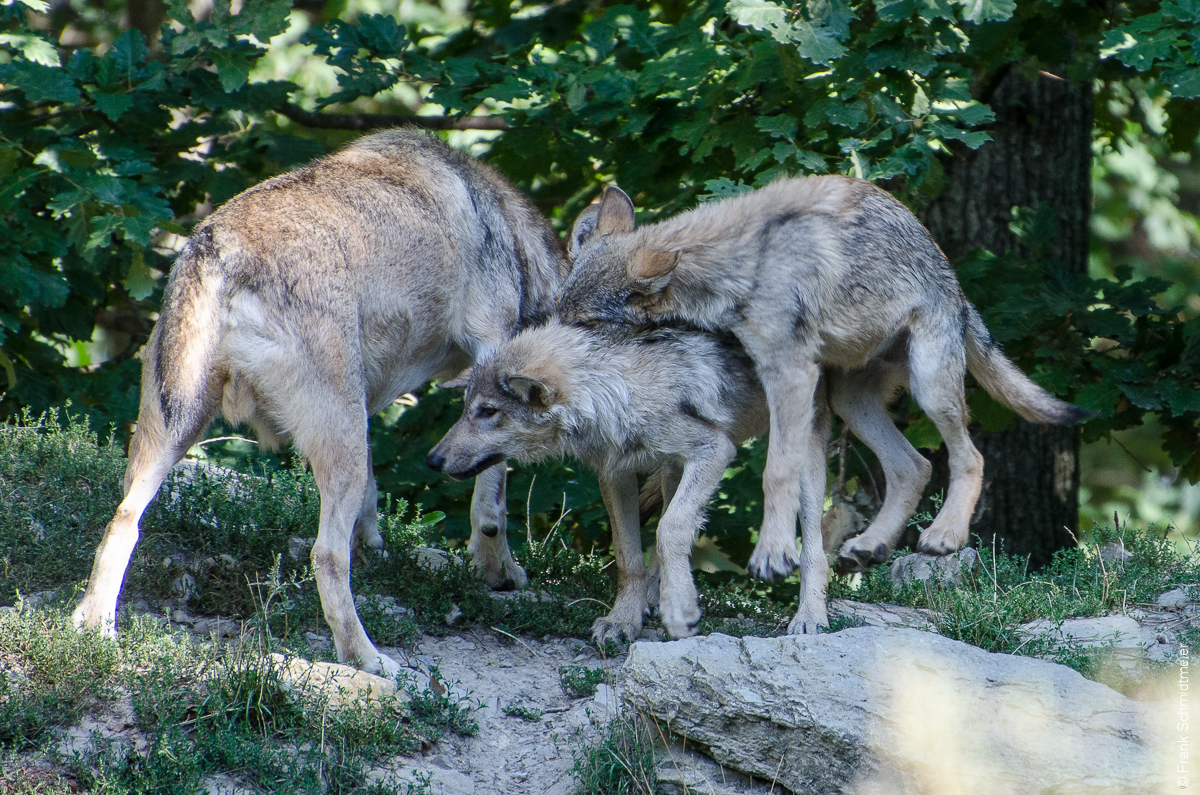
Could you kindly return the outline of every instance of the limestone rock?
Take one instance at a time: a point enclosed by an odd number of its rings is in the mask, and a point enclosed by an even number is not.
[[[1160,595],[1156,601],[1158,605],[1166,607],[1178,607],[1190,604],[1193,600],[1186,588],[1177,588]]]
[[[915,553],[896,559],[891,566],[889,577],[895,587],[899,588],[909,581],[925,582],[929,581],[956,584],[960,581],[964,571],[972,571],[978,563],[978,552],[972,548],[967,547],[952,555],[936,556],[923,553]]]
[[[1111,542],[1099,550],[1099,556],[1104,562],[1106,566],[1110,566],[1123,567],[1126,561],[1132,558],[1133,554],[1127,550],[1121,542]]]
[[[751,779],[735,770],[722,766],[706,756],[680,743],[672,743],[659,757],[656,767],[660,795],[761,795],[771,795],[773,782]],[[779,788],[776,784],[773,791],[779,793]]]
[[[1084,650],[1111,647],[1119,662],[1132,663],[1140,661],[1145,651],[1143,644],[1141,628],[1134,619],[1126,616],[1104,616],[1106,617],[1065,619],[1062,623],[1041,619],[1020,626],[1017,631],[1028,636],[1046,636],[1052,641],[1054,651],[1073,648]]]
[[[737,639],[719,634],[660,644],[634,643],[622,673],[625,700],[632,708],[654,716],[672,731],[705,748],[716,761],[758,779],[774,780],[794,793],[870,795],[957,792],[990,795],[1004,793],[1149,795],[1167,790],[1166,772],[1173,769],[1164,717],[1066,667],[1035,659],[990,653],[932,633],[863,626],[828,635]]]
[[[862,603],[849,600],[829,600],[828,611],[830,619],[849,617],[855,618],[867,626],[894,627],[904,627],[936,632],[935,621],[937,614],[933,610],[878,603]]]
[[[288,658],[278,654],[271,654],[272,660],[279,668],[282,680],[289,691],[297,690],[303,693],[318,693],[327,697],[331,707],[342,708],[370,704],[381,706],[398,702],[406,703],[412,699],[408,693],[399,689],[395,681],[359,670],[347,665],[323,662],[313,662],[300,658]]]
[[[412,556],[419,565],[431,571],[438,571],[447,565],[452,560],[459,563],[459,558],[451,553],[440,549],[424,547],[417,547],[412,550]]]

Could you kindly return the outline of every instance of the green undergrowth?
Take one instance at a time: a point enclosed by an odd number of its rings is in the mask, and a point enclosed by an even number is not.
[[[257,611],[256,590],[278,560],[279,576],[297,584],[272,619],[272,632],[299,652],[322,653],[306,644],[305,632],[326,633],[315,586],[307,577],[309,548],[319,525],[319,494],[310,473],[248,460],[245,473],[197,465],[171,474],[142,518],[140,540],[128,569],[121,605],[162,612],[181,606],[193,615],[247,620]],[[367,598],[359,603],[359,613],[370,636],[383,645],[409,645],[420,632],[444,633],[453,614],[455,626],[486,625],[514,634],[586,637],[596,616],[606,612],[614,591],[611,574],[598,554],[578,554],[552,527],[545,539],[509,534],[530,579],[528,589],[514,598],[496,599],[459,553],[448,557],[446,565],[434,570],[414,559],[412,549],[443,544],[438,530],[441,514],[387,499],[379,519],[387,554],[368,550],[354,561],[352,591]],[[87,578],[97,545],[120,500],[125,458],[120,448],[102,440],[81,420],[54,411],[0,427],[0,604],[14,605],[19,594],[55,592],[61,601],[72,601]],[[390,597],[410,612],[386,608],[375,597]]]
[[[573,772],[576,782],[575,795],[654,795],[659,790],[656,769],[658,739],[654,734],[652,724],[635,716],[623,714],[602,727],[595,740],[582,746],[576,751]]]
[[[61,609],[27,610],[0,613],[0,753],[31,752],[50,760],[56,776],[85,791],[192,795],[212,776],[228,776],[242,786],[264,791],[307,793],[416,793],[422,790],[388,777],[370,778],[372,765],[387,757],[417,753],[451,732],[470,734],[477,730],[469,706],[416,682],[401,679],[404,696],[342,702],[288,674],[286,657],[272,653],[281,647],[260,622],[250,626],[240,639],[229,644],[197,643],[191,636],[173,632],[149,617],[137,616],[125,623],[118,640],[103,638],[95,631],[76,632]],[[114,709],[125,700],[134,717],[132,729],[117,735],[94,735],[89,747],[69,756],[56,751],[54,742],[63,728],[76,724],[87,712]]]

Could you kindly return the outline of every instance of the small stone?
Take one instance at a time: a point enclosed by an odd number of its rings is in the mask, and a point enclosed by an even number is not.
[[[1176,607],[1186,605],[1192,602],[1185,588],[1178,588],[1161,594],[1156,601],[1158,605],[1166,607]]]
[[[1124,547],[1123,543],[1117,542],[1111,542],[1100,549],[1099,555],[1106,565],[1111,564],[1119,566],[1123,566],[1125,562],[1132,558],[1133,554]]]
[[[941,582],[949,585],[958,584],[964,571],[972,571],[978,563],[978,552],[969,546],[952,555],[938,556],[916,553],[899,558],[893,563],[888,576],[895,587],[900,588],[907,582]]]
[[[314,539],[309,539],[298,536],[292,536],[288,542],[288,554],[294,560],[299,561],[306,557],[314,542]]]
[[[450,553],[439,549],[423,547],[419,547],[412,550],[412,556],[420,566],[431,571],[437,571],[445,567],[452,559],[458,562],[458,558]]]
[[[319,692],[328,697],[330,705],[334,707],[353,706],[361,702],[384,704],[391,702],[406,702],[410,700],[410,696],[389,679],[362,671],[347,665],[322,662],[311,662],[302,658],[287,658],[280,654],[271,654],[271,660],[278,666],[282,683],[287,691]]]
[[[181,602],[186,602],[192,598],[197,592],[197,584],[195,578],[190,574],[185,572],[171,583],[171,589],[174,596]]]
[[[195,623],[194,619],[181,609],[176,609],[171,614],[171,619],[173,622],[190,626]]]

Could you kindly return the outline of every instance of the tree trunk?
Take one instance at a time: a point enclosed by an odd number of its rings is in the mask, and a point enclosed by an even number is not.
[[[997,81],[989,96],[980,97],[997,114],[991,141],[973,152],[961,147],[943,161],[946,177],[944,190],[924,212],[924,222],[954,264],[980,247],[996,254],[1021,249],[1019,239],[1009,230],[1013,206],[1035,208],[1043,201],[1056,211],[1059,232],[1050,256],[1073,272],[1086,271],[1089,235],[1091,146],[1093,102],[1090,84],[1074,84],[1042,71],[1031,82],[1012,68]],[[971,529],[987,545],[1000,542],[1008,552],[1030,557],[1033,568],[1047,564],[1055,550],[1071,545],[1078,518],[1079,436],[1078,429],[1040,426],[1018,420],[1000,433],[974,432],[973,437],[985,459],[985,486]],[[935,465],[935,475],[930,494],[945,488],[945,467]]]

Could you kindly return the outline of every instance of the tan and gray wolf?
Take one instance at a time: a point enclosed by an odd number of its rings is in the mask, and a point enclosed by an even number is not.
[[[429,454],[427,464],[456,478],[464,478],[507,457],[530,463],[567,454],[596,469],[611,522],[618,573],[618,595],[611,614],[597,620],[592,630],[596,639],[637,638],[649,600],[659,603],[663,625],[674,639],[694,634],[700,615],[689,559],[694,537],[703,522],[704,509],[741,442],[766,430],[767,403],[748,357],[736,341],[696,331],[633,328],[622,324],[594,327],[566,326],[552,320],[544,326],[528,329],[504,343],[468,375],[463,416]],[[660,582],[657,589],[642,557],[637,472],[661,468],[664,511],[658,526],[656,552]]]
[[[968,523],[982,485],[982,458],[968,436],[963,380],[968,369],[991,394],[1030,421],[1066,424],[1087,416],[1083,410],[1055,398],[1028,379],[1002,352],[963,293],[950,264],[921,224],[899,201],[864,180],[828,176],[779,180],[762,189],[702,206],[660,223],[635,229],[633,201],[614,186],[578,219],[571,237],[572,270],[557,301],[564,322],[688,323],[703,329],[732,331],[754,361],[771,410],[768,458],[764,474],[765,520],[749,569],[759,576],[786,573],[795,566],[795,524],[798,513],[802,532],[800,607],[789,631],[810,634],[827,625],[825,593],[829,568],[821,544],[821,514],[825,488],[827,439],[815,417],[821,401],[815,399],[821,372],[829,373],[831,406],[880,457],[886,473],[886,504],[867,531],[843,545],[838,558],[851,569],[885,559],[929,479],[929,467],[889,420],[884,404],[896,386],[905,385],[939,430],[950,452],[951,481],[943,509],[920,537],[919,550],[937,555],[956,551],[968,540]]]
[[[124,481],[125,495],[99,546],[87,590],[75,614],[75,623],[114,631],[118,593],[138,534],[139,519],[167,473],[220,412],[232,423],[250,425],[265,446],[291,442],[310,464],[321,494],[320,528],[311,554],[322,605],[340,660],[390,675],[399,669],[369,641],[354,608],[349,579],[352,541],[378,547],[376,492],[367,440],[368,417],[435,377],[452,374],[484,356],[523,325],[546,315],[567,268],[557,241],[534,208],[492,169],[422,133],[397,130],[361,138],[341,151],[237,195],[197,227],[174,265],[164,296],[161,315],[144,350],[140,411]],[[469,552],[491,586],[523,586],[526,574],[513,560],[506,541],[505,466],[498,462],[477,477]]]

